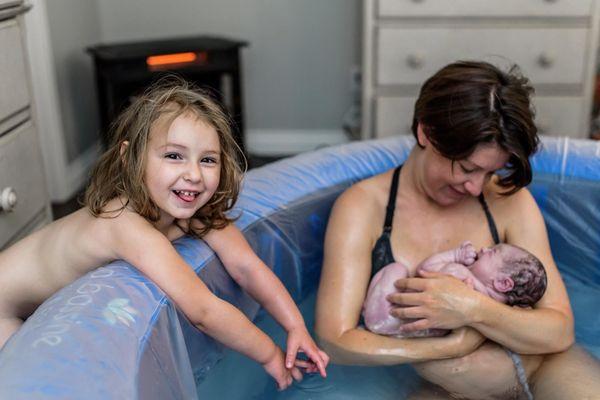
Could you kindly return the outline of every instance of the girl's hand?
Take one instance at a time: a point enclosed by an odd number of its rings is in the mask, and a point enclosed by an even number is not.
[[[389,295],[387,299],[395,305],[390,314],[398,318],[416,320],[402,326],[402,332],[411,332],[420,330],[436,328],[443,329],[453,329],[472,324],[481,305],[484,295],[475,291],[456,278],[441,273],[422,271],[421,278],[407,278],[396,281],[395,286],[400,291]]]
[[[322,377],[326,377],[326,367],[329,361],[329,358],[327,354],[318,348],[310,335],[304,326],[291,329],[288,333],[287,344],[286,367],[289,369],[296,367],[306,368],[307,373],[319,371]],[[304,352],[309,358],[310,362],[296,359],[298,352]]]
[[[285,367],[284,360],[284,355],[281,349],[276,345],[276,350],[270,358],[266,362],[262,364],[265,370],[276,382],[279,390],[283,390],[291,385],[293,375],[298,381],[303,377],[297,368],[289,369]],[[298,379],[297,374],[301,375]]]

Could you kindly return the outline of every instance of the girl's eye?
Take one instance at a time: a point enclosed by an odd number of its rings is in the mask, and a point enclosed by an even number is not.
[[[182,159],[181,155],[178,153],[166,153],[164,157],[168,159],[174,160],[178,160]]]
[[[218,163],[218,160],[216,158],[210,157],[204,157],[201,161],[204,163],[209,163],[214,164]]]

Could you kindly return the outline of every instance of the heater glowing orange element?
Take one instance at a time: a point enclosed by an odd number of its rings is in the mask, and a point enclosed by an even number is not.
[[[152,56],[147,57],[146,62],[148,66],[159,66],[173,64],[177,64],[194,62],[197,57],[196,53],[190,52],[186,52],[182,53],[177,53],[160,55]]]

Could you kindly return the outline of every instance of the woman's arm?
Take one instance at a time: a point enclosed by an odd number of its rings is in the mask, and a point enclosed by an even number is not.
[[[525,249],[535,255],[544,265],[547,275],[547,289],[542,299],[535,305],[533,310],[516,307],[500,307],[486,298],[485,303],[474,315],[472,326],[491,339],[523,354],[537,354],[564,351],[574,343],[574,320],[565,286],[552,256],[543,217],[535,201],[527,189],[523,189],[504,201],[501,207],[511,212],[501,210],[502,214],[507,216],[505,231],[505,241]]]
[[[410,329],[415,330],[433,328],[454,328],[460,326],[471,326],[490,339],[522,354],[542,354],[562,351],[568,348],[574,341],[573,317],[565,287],[552,257],[543,218],[533,198],[525,188],[510,197],[496,200],[491,212],[503,222],[504,237],[508,243],[522,247],[537,256],[545,266],[548,282],[546,293],[533,309],[525,309],[504,305],[480,293],[468,289],[458,280],[435,273],[424,273],[428,279],[412,278],[398,281],[396,286],[401,290],[412,289],[422,293],[397,293],[392,296],[394,303],[412,306],[393,309],[393,314],[401,318],[419,318],[418,322],[412,323]]]
[[[358,186],[354,186],[345,192],[335,203],[328,224],[324,248],[324,261],[317,301],[316,314],[316,333],[322,345],[336,363],[359,365],[373,365],[396,364],[457,357],[470,353],[480,345],[484,338],[473,330],[462,330],[442,338],[399,339],[375,334],[357,327],[370,278],[374,226],[380,218],[376,216],[377,205],[370,198],[369,192]]]
[[[210,232],[203,238],[219,257],[231,277],[267,310],[274,318],[288,333],[288,355],[286,363],[290,368],[294,362],[298,348],[302,349],[315,363],[322,375],[326,375],[325,370],[329,357],[320,351],[308,333],[304,320],[294,301],[282,283],[277,277],[254,252],[240,231],[233,225],[229,225],[223,229]]]

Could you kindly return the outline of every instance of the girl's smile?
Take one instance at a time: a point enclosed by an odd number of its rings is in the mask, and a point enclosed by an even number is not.
[[[148,149],[145,177],[146,186],[152,199],[161,211],[160,226],[164,227],[172,224],[174,219],[183,220],[190,218],[211,199],[218,187],[220,178],[220,144],[218,135],[214,127],[206,123],[194,114],[188,112],[180,115],[167,125],[169,121],[159,121],[151,132]]]

